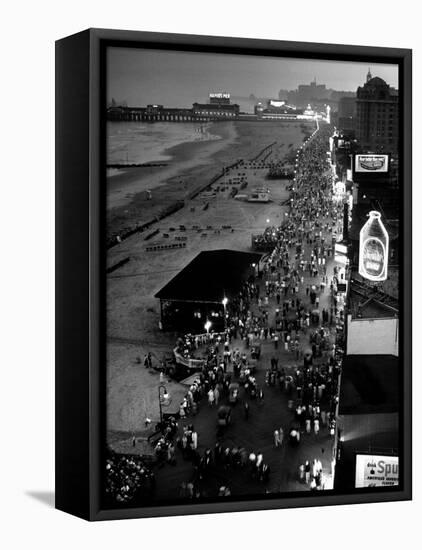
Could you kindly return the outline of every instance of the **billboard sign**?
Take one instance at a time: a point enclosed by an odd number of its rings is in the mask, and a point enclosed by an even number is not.
[[[388,173],[388,155],[372,154],[356,154],[355,157],[355,172],[360,173]]]
[[[395,486],[399,484],[399,460],[397,456],[370,455],[362,454],[357,454],[356,457],[355,484],[355,488],[372,487],[378,487]]]

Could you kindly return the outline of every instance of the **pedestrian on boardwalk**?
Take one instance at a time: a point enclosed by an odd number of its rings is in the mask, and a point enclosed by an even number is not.
[[[316,419],[314,421],[314,431],[315,435],[318,435],[320,427],[319,426],[319,421],[320,420]]]
[[[216,386],[214,390],[214,400],[217,407],[219,401],[220,393],[217,386]]]
[[[250,408],[248,402],[245,401],[243,406],[244,410],[244,416],[245,420],[248,420],[249,416],[249,410]]]
[[[282,427],[280,427],[278,431],[279,431],[279,436],[280,446],[282,445],[284,437],[284,432]]]
[[[319,469],[318,466],[319,466],[318,463],[317,459],[314,459],[312,467],[312,474],[314,479],[318,474]]]
[[[309,484],[311,471],[311,467],[309,462],[308,459],[305,463],[305,481],[308,485]]]
[[[253,452],[252,451],[249,455],[248,459],[249,461],[250,472],[252,477],[255,477],[256,471],[256,460],[257,458],[255,453]]]
[[[208,403],[211,408],[214,404],[215,396],[214,391],[211,387],[208,393]]]
[[[274,444],[277,449],[280,445],[280,438],[279,431],[276,429],[274,432]]]

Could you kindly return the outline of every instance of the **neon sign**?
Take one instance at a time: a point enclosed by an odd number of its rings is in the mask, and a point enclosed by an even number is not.
[[[371,281],[383,281],[387,279],[388,260],[389,238],[388,234],[381,220],[381,214],[376,211],[370,211],[368,220],[362,228],[360,232],[359,265],[359,274],[363,277]]]

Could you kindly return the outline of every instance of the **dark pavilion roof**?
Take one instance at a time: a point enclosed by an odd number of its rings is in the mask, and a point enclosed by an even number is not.
[[[154,296],[163,300],[207,302],[221,303],[224,296],[229,298],[238,293],[244,280],[251,274],[250,269],[253,263],[258,263],[263,254],[220,249],[212,251],[204,251],[200,253],[184,268],[160,290]]]
[[[339,415],[382,414],[398,412],[399,408],[400,378],[398,357],[391,355],[347,355],[343,360],[339,401]]]

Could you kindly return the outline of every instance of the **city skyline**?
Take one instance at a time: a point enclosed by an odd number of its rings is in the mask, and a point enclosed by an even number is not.
[[[270,98],[277,97],[280,90],[296,90],[299,85],[308,84],[316,78],[317,84],[325,84],[327,88],[339,91],[354,91],[365,83],[368,68],[372,75],[382,78],[392,87],[398,87],[398,66],[394,65],[284,58],[272,58],[253,56],[218,54],[206,54],[194,52],[166,51],[124,48],[109,48],[107,59],[107,103],[113,98],[120,103],[124,101],[131,106],[139,106],[156,103],[168,106],[189,107],[196,101],[207,101],[209,92],[224,91],[234,96],[248,98],[251,94],[260,98]]]

